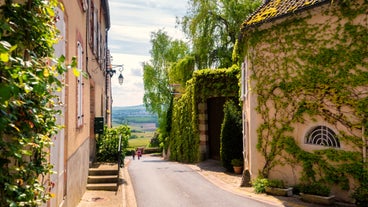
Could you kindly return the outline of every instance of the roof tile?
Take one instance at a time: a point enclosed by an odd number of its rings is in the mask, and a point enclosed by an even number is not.
[[[262,22],[270,21],[276,18],[284,16],[289,14],[294,13],[307,8],[323,3],[330,1],[331,0],[268,0],[270,1],[265,1],[243,24],[243,28],[249,27],[254,25],[264,23]]]

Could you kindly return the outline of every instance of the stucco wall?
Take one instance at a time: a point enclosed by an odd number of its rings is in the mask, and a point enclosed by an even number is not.
[[[67,161],[68,162],[67,167],[67,193],[66,206],[68,207],[77,206],[86,190],[87,181],[89,165],[89,139],[85,139],[85,141],[75,152],[75,153],[70,156]]]

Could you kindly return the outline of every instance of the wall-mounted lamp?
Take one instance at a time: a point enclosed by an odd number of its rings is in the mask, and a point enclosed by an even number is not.
[[[107,68],[106,73],[110,75],[111,78],[116,72],[117,71],[112,69],[108,69]]]
[[[123,78],[122,71],[124,70],[124,66],[122,65],[112,65],[109,67],[111,68],[106,70],[107,74],[109,74],[111,78],[116,72],[116,70],[111,69],[113,68],[119,68],[120,74],[118,77],[119,84],[122,85],[124,81],[124,76]]]

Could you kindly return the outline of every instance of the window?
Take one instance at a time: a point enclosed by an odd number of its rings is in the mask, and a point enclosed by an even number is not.
[[[97,46],[98,48],[98,35],[99,31],[98,18],[98,11],[95,7],[94,11],[93,20],[93,44],[92,42],[93,46],[93,54],[97,55],[98,50]]]
[[[79,41],[77,44],[77,64],[78,70],[82,71],[81,72],[77,78],[77,127],[81,127],[83,124],[83,116],[84,118],[83,109],[83,78],[82,74],[83,68],[83,48],[81,43]]]
[[[89,25],[88,23],[89,29],[89,43],[92,48],[93,46],[93,42],[94,32],[95,28],[94,23],[96,17],[95,16],[95,11],[94,13],[95,8],[93,2],[93,1],[90,2],[89,17]]]
[[[340,148],[340,144],[339,140],[336,135],[334,131],[329,128],[325,126],[317,126],[310,130],[310,131],[307,135],[305,140],[306,144],[318,145],[330,147]]]

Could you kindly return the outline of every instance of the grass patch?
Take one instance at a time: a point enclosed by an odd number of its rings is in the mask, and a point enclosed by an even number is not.
[[[134,149],[138,147],[148,147],[148,146],[150,142],[151,138],[136,138],[134,139],[129,139],[128,141],[129,145],[128,143],[128,148],[130,148]]]

